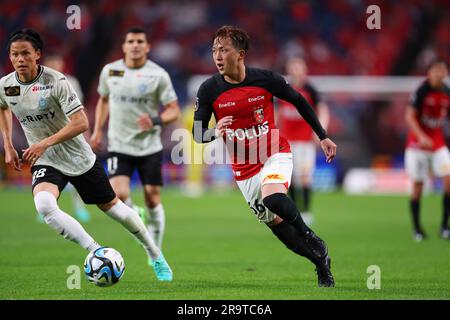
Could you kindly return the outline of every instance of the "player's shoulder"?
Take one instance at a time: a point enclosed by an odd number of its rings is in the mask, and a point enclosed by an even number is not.
[[[105,70],[114,70],[118,69],[120,70],[124,70],[125,66],[123,59],[119,59],[108,63],[104,65],[102,69]]]
[[[417,93],[423,94],[431,90],[432,88],[427,78],[426,80],[422,81],[419,85],[416,90]]]
[[[209,92],[214,89],[221,85],[223,82],[223,80],[220,74],[218,73],[216,73],[211,76],[205,79],[201,84],[199,88],[199,92]]]
[[[306,90],[310,92],[317,92],[317,90],[315,86],[309,82],[306,82],[303,86],[305,89]]]
[[[42,68],[43,68],[41,77],[42,76],[44,78],[54,82],[67,80],[67,78],[63,73],[49,67],[43,65]]]
[[[273,78],[277,76],[282,76],[271,70],[259,68],[251,67],[246,67],[246,71],[248,76],[251,77],[255,77],[262,78],[260,77],[267,78]]]
[[[154,73],[167,74],[167,71],[161,66],[155,62],[149,59],[147,59],[146,63],[143,68]]]
[[[249,83],[257,82],[255,83],[261,83],[267,86],[271,87],[271,85],[276,84],[283,83],[287,83],[287,80],[280,74],[274,71],[266,69],[250,67],[246,67],[247,79],[245,80]]]
[[[16,75],[15,76],[15,71],[12,72],[0,78],[0,87],[6,87],[11,86],[17,84]]]

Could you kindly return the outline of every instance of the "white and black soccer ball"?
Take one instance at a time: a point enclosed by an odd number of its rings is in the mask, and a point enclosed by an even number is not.
[[[107,247],[101,247],[90,252],[87,256],[84,263],[84,268],[85,274],[88,280],[98,286],[103,287],[108,287],[117,283],[123,276],[125,268],[124,260],[121,254],[115,249]]]

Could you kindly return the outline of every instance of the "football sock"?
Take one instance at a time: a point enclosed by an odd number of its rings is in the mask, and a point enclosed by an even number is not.
[[[417,231],[421,230],[420,225],[419,219],[420,209],[420,200],[410,200],[410,209],[412,217],[414,227],[416,231]]]
[[[149,217],[147,228],[151,235],[153,235],[153,238],[157,246],[160,248],[162,247],[162,244],[165,227],[165,212],[162,203],[159,203],[156,207],[152,209],[148,207]]]
[[[302,190],[303,208],[304,211],[309,212],[310,206],[311,192],[311,188],[309,187],[303,187]]]
[[[305,224],[296,206],[292,200],[287,197],[284,193],[274,193],[264,198],[263,201],[264,205],[271,211],[290,223],[303,235],[310,230]]]
[[[441,224],[442,229],[448,229],[449,225],[448,224],[450,213],[450,196],[448,195],[444,195],[443,202],[443,211],[442,226]]]
[[[41,191],[34,196],[34,200],[37,211],[44,217],[44,221],[53,229],[65,238],[78,244],[82,247],[90,251],[94,250],[100,246],[84,229],[79,222],[68,214],[59,209],[55,196],[51,193],[47,191]]]
[[[131,197],[129,197],[123,201],[128,207],[133,208],[133,202]]]
[[[140,218],[138,213],[129,207],[123,202],[119,199],[118,202],[105,212],[110,217],[119,222],[139,240],[145,249],[152,260],[156,258],[160,255],[160,251],[151,238],[144,224]]]
[[[313,253],[311,249],[307,244],[304,237],[302,237],[295,227],[291,224],[284,220],[282,222],[274,226],[269,226],[270,229],[285,246],[292,251],[297,254],[305,257],[315,264],[319,263],[320,259]]]

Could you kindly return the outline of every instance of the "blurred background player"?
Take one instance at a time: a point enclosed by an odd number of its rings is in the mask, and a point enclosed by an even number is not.
[[[289,190],[289,194],[291,198],[297,205],[300,209],[302,217],[307,225],[313,224],[313,217],[311,213],[312,182],[316,159],[316,147],[317,139],[312,129],[304,119],[299,114],[296,108],[291,104],[283,100],[279,100],[278,107],[278,125],[280,129],[280,134],[288,140],[290,145],[293,156],[293,180]],[[317,114],[320,122],[325,130],[327,130],[329,119],[329,110],[327,105],[321,100],[318,92],[307,80],[307,65],[303,58],[299,56],[293,56],[287,60],[286,68],[289,84],[296,90],[307,100]]]
[[[144,29],[138,28],[131,28],[126,33],[122,47],[124,58],[108,64],[104,67],[101,73],[98,88],[99,98],[97,104],[95,118],[95,125],[91,139],[91,144],[95,150],[99,150],[103,139],[103,128],[109,113],[108,137],[108,170],[111,183],[119,198],[132,208],[133,204],[130,195],[130,183],[134,170],[137,169],[143,188],[145,200],[149,215],[146,226],[157,244],[161,249],[165,225],[165,213],[161,201],[162,171],[162,149],[161,134],[162,126],[179,119],[180,111],[176,96],[169,74],[158,65],[146,58],[151,48]],[[163,105],[163,111],[159,113],[160,105]]]
[[[65,73],[65,64],[64,60],[62,56],[57,54],[52,54],[46,56],[43,64],[51,68],[64,74],[66,78],[71,85],[75,91],[82,104],[84,96],[79,82],[74,76]],[[75,188],[69,183],[66,188],[70,193],[75,215],[80,222],[88,222],[90,219],[90,214]],[[43,223],[42,215],[38,215],[38,216]]]
[[[420,86],[412,96],[410,105],[406,110],[406,122],[409,129],[405,154],[405,168],[413,184],[410,202],[410,209],[414,230],[414,240],[420,241],[427,237],[420,223],[420,201],[424,184],[431,171],[435,177],[443,178],[443,209],[440,236],[445,239],[450,239],[450,233],[448,223],[450,211],[450,154],[445,142],[443,127],[445,121],[448,116],[448,110],[450,106],[450,95],[449,88],[443,81],[448,75],[448,67],[444,61],[436,60],[430,64],[427,80]]]

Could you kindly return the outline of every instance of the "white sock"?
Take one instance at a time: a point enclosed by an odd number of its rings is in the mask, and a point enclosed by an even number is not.
[[[128,197],[127,199],[123,201],[128,207],[133,208],[134,206],[133,202],[131,197]]]
[[[90,251],[100,247],[100,246],[84,229],[78,221],[66,213],[60,210],[57,204],[57,201],[53,194],[47,191],[41,191],[36,194],[34,198],[35,205],[38,212],[40,214],[44,217],[44,221],[53,229],[65,238],[78,244],[82,247]]]
[[[160,256],[160,251],[153,241],[138,214],[138,213],[126,205],[120,199],[116,204],[107,211],[105,213],[109,216],[115,220],[119,222],[139,240],[144,247],[148,254],[152,260]]]
[[[149,217],[147,228],[150,233],[153,237],[156,244],[159,248],[162,248],[162,244],[165,228],[165,212],[161,202],[156,207],[152,209],[148,207]]]

